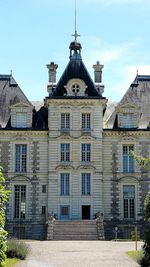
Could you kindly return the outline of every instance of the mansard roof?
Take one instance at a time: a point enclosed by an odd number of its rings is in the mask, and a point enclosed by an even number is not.
[[[19,102],[23,102],[27,104],[30,104],[29,100],[27,98],[22,91],[12,76],[13,75],[0,75],[0,124],[2,127],[5,126],[10,116],[10,105],[12,105]]]
[[[116,123],[117,109],[122,106],[128,104],[130,104],[139,108],[140,114],[138,126],[139,129],[146,129],[149,127],[150,123],[150,75],[137,75],[127,91],[121,100],[117,105],[115,109],[107,120],[106,125],[107,123],[107,128],[113,128],[117,127]]]
[[[50,95],[49,98],[57,98],[61,97],[70,98],[70,97],[66,95],[66,91],[65,87],[69,80],[74,79],[80,79],[87,85],[86,94],[85,98],[89,97],[92,98],[103,98],[100,93],[97,89],[86,68],[82,60],[80,52],[79,52],[76,50],[75,49],[73,53],[70,57],[70,60],[56,87]],[[80,96],[76,96],[76,98],[81,98]]]

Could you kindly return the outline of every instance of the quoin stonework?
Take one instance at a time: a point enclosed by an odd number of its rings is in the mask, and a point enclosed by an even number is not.
[[[134,225],[137,225],[141,234],[143,227],[143,205],[144,199],[150,187],[150,173],[139,167],[130,155],[131,150],[140,155],[149,156],[150,146],[150,76],[144,75],[137,75],[122,99],[119,103],[112,103],[111,99],[107,100],[104,95],[104,86],[102,82],[102,73],[103,65],[99,62],[93,65],[94,73],[94,82],[90,76],[82,60],[81,53],[81,44],[75,39],[70,45],[69,62],[58,82],[56,82],[56,74],[58,65],[53,62],[47,65],[49,78],[47,89],[48,93],[43,103],[38,108],[36,103],[31,103],[23,93],[14,79],[11,75],[0,75],[0,159],[0,164],[3,168],[7,183],[7,187],[12,190],[7,208],[7,219],[6,226],[11,236],[34,239],[103,239],[110,239],[115,237],[115,229],[119,237],[130,238]]]

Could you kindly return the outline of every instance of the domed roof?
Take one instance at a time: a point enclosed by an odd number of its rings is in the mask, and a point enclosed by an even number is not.
[[[70,43],[69,49],[71,50],[78,51],[79,49],[79,52],[82,48],[81,44],[75,40],[74,41]]]

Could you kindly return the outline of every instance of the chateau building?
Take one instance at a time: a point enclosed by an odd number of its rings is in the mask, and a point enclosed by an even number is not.
[[[138,75],[125,94],[121,101],[114,106],[109,104],[108,100],[103,96],[104,88],[102,81],[102,72],[103,66],[98,61],[94,66],[94,82],[91,78],[82,60],[81,53],[81,44],[77,41],[75,35],[75,39],[70,45],[70,56],[68,65],[57,84],[56,81],[56,71],[58,66],[53,62],[47,65],[49,74],[48,95],[45,99],[43,105],[38,111],[34,106],[25,96],[11,75],[0,75],[0,121],[1,125],[0,132],[0,164],[3,168],[7,182],[7,186],[11,191],[9,202],[7,206],[7,220],[6,225],[10,235],[20,237],[39,239],[45,239],[47,235],[47,222],[49,217],[55,217],[56,221],[75,221],[94,220],[99,213],[104,219],[105,238],[114,238],[114,229],[118,226],[120,237],[130,237],[130,233],[134,225],[138,224],[139,230],[143,230],[143,205],[144,199],[150,187],[150,177],[148,172],[138,166],[129,153],[132,150],[144,156],[149,156],[150,146],[150,76]]]

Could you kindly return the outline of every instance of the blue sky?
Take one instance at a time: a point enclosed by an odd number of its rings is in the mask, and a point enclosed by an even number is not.
[[[69,59],[69,45],[73,38],[71,35],[74,31],[74,0],[65,0],[61,1],[47,0],[0,0],[0,23],[1,27],[0,58],[0,74],[9,74],[11,69],[16,80],[24,92],[30,100],[41,100],[48,95],[47,90],[48,73],[46,68],[46,64],[52,61],[58,63],[57,80],[58,80],[67,64]],[[150,74],[150,37],[149,33],[150,21],[150,0],[77,0],[77,29],[81,36],[78,40],[82,43],[82,58],[92,77],[93,77],[93,71],[92,66],[97,60],[104,64],[103,75],[103,82],[105,85],[104,95],[110,100],[119,101],[136,76],[137,69],[139,74]]]

